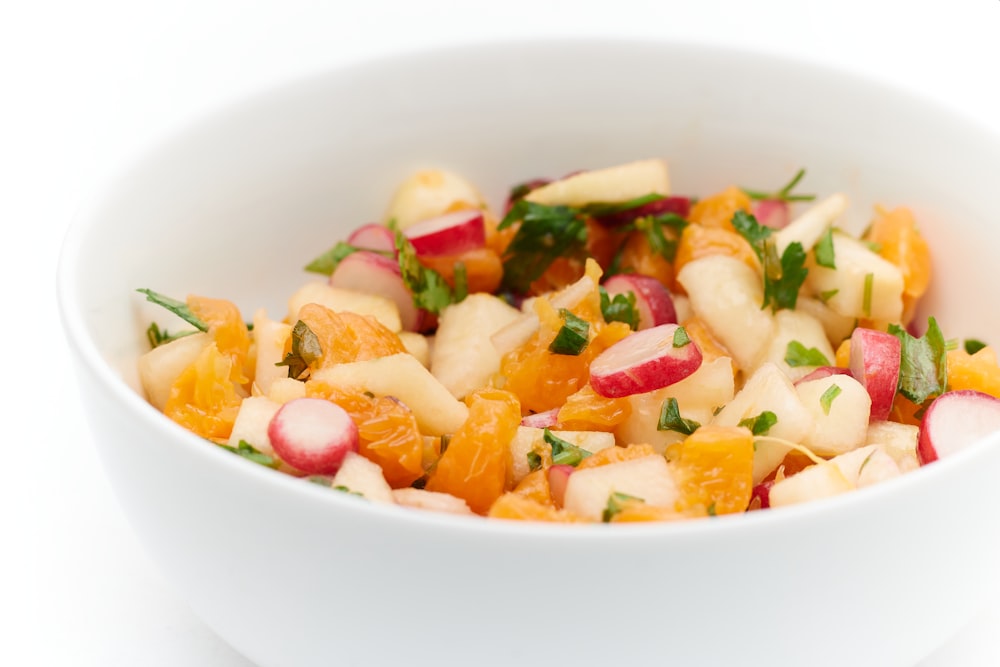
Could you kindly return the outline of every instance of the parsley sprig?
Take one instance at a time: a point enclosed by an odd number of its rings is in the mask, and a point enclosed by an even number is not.
[[[758,223],[755,217],[743,211],[737,211],[732,218],[732,223],[737,232],[748,241],[764,268],[764,296],[762,308],[771,307],[773,311],[795,308],[799,291],[808,273],[805,267],[806,254],[801,242],[793,242],[788,245],[779,257],[775,243],[771,237],[774,230]]]
[[[929,398],[945,392],[947,388],[947,346],[944,336],[935,319],[931,317],[928,321],[928,329],[922,337],[916,338],[897,325],[889,325],[887,332],[899,338],[901,345],[901,354],[898,391],[915,404],[920,406]]]
[[[462,300],[467,290],[465,280],[464,265],[460,271],[456,271],[456,290],[452,288],[439,273],[421,264],[411,243],[400,230],[394,228],[398,264],[404,281],[413,298],[414,305],[429,312],[437,314],[447,306]],[[457,277],[460,272],[462,277]]]
[[[543,431],[543,440],[551,446],[552,454],[552,461],[553,465],[570,465],[576,467],[583,459],[593,455],[591,452],[569,442],[556,436],[546,427]]]
[[[566,206],[546,206],[522,199],[515,202],[498,227],[501,231],[520,221],[520,225],[505,252],[503,259],[503,272],[502,289],[518,294],[528,293],[532,283],[540,277],[557,257],[575,257],[584,255],[587,238],[586,216],[579,210]]]
[[[630,291],[623,293],[615,294],[612,299],[604,287],[600,285],[599,289],[602,315],[607,323],[616,322],[622,322],[626,324],[633,330],[637,330],[639,325],[639,314],[636,305],[636,295]]]
[[[657,426],[657,430],[664,431],[675,431],[685,435],[690,435],[696,431],[701,425],[699,422],[683,418],[680,414],[677,399],[674,397],[670,397],[661,405],[661,411]]]
[[[777,200],[789,202],[804,201],[812,201],[816,199],[816,194],[792,194],[792,190],[796,187],[806,174],[806,170],[802,167],[784,187],[774,192],[767,192],[742,188],[743,192],[752,199],[757,200]]]

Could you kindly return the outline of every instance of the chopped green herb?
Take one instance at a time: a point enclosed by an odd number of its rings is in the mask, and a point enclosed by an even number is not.
[[[823,304],[827,304],[829,300],[839,293],[839,289],[832,289],[830,290],[823,291],[818,294],[820,300]]]
[[[916,339],[896,324],[889,325],[888,332],[901,340],[901,352],[898,391],[915,404],[922,405],[928,398],[945,392],[947,387],[947,355],[945,339],[934,317],[928,319],[928,329],[922,337]]]
[[[540,455],[533,451],[529,451],[526,456],[529,468],[529,470],[533,472],[541,468],[542,464],[542,459]]]
[[[672,229],[674,237],[689,224],[684,218],[676,214],[669,213],[655,216],[645,216],[635,221],[635,229],[642,232],[645,236],[651,250],[671,262],[675,259],[678,242],[677,238],[668,238],[664,230],[665,226]]]
[[[563,324],[548,348],[553,354],[576,356],[585,350],[589,342],[589,323],[575,315],[566,308],[560,309],[559,313],[563,320]]]
[[[985,342],[975,339],[966,339],[964,342],[964,349],[967,354],[971,355],[975,354],[987,346]]]
[[[791,367],[814,366],[827,366],[831,365],[827,357],[815,347],[807,349],[800,341],[793,340],[788,343],[784,361]]]
[[[225,445],[220,445],[225,449],[251,461],[269,468],[276,469],[280,464],[280,460],[261,452],[255,448],[249,443],[241,439],[236,447]]]
[[[197,331],[191,330],[182,331],[175,334],[171,334],[165,329],[161,330],[157,324],[153,321],[146,330],[147,340],[149,341],[151,348],[155,348],[166,343],[197,333]]]
[[[835,254],[832,235],[833,231],[832,227],[828,227],[825,233],[821,236],[814,249],[816,263],[820,266],[832,269],[836,269],[835,260]]]
[[[439,446],[440,455],[443,455],[447,450],[450,445],[450,442],[452,438],[452,434],[443,434],[440,438],[440,448]]]
[[[673,348],[681,348],[691,343],[691,340],[683,326],[679,326],[674,330],[673,341]]]
[[[594,217],[600,217],[628,211],[665,198],[662,194],[651,193],[649,194],[640,196],[624,202],[616,203],[610,203],[596,202],[587,204],[580,208],[581,212]]]
[[[657,430],[664,431],[675,431],[686,435],[690,435],[702,425],[698,422],[684,418],[680,415],[678,403],[676,398],[670,397],[662,404],[659,418],[657,426]]]
[[[602,513],[602,522],[609,523],[613,517],[620,513],[629,502],[645,502],[642,498],[635,497],[628,494],[617,492],[613,492],[609,495],[606,507]]]
[[[321,475],[311,475],[305,478],[307,482],[321,486],[330,488],[333,479],[331,476]]]
[[[740,421],[738,425],[748,428],[754,436],[760,436],[767,435],[769,431],[778,421],[776,414],[771,411],[763,411],[755,417],[749,417]]]
[[[395,229],[395,242],[398,253],[398,261],[403,279],[407,287],[412,294],[414,305],[435,314],[439,313],[447,306],[458,301],[452,289],[439,273],[423,266],[419,261],[412,245],[402,232]]]
[[[208,331],[208,325],[193,313],[186,303],[179,301],[145,288],[135,290],[146,295],[146,300],[161,306],[180,317],[200,331],[204,332]]]
[[[717,516],[716,504],[717,503],[713,501],[707,508],[707,515],[713,517]]]
[[[335,246],[313,260],[304,267],[306,271],[323,275],[330,276],[335,270],[342,260],[361,249],[344,242],[338,242]]]
[[[760,224],[753,216],[743,211],[737,211],[732,218],[732,223],[737,232],[748,241],[764,268],[764,300],[761,308],[770,305],[774,311],[783,308],[793,309],[797,302],[798,293],[808,273],[805,267],[806,254],[800,242],[789,243],[779,258],[776,246],[771,238],[773,230]]]
[[[741,210],[735,213],[731,221],[736,231],[751,245],[759,260],[763,263],[765,259],[764,242],[772,235],[773,229],[759,224],[755,217]]]
[[[295,379],[303,379],[303,375],[308,369],[309,365],[317,361],[322,357],[323,351],[317,336],[304,321],[300,320],[293,326],[291,337],[291,350],[282,361],[275,365],[288,367],[288,377]]]
[[[592,455],[592,453],[556,436],[546,427],[543,431],[544,441],[550,445],[552,450],[552,461],[554,465],[570,465],[576,467],[583,459]]]
[[[453,294],[454,302],[462,302],[468,295],[468,286],[467,269],[464,262],[460,261],[455,263],[454,268],[454,285]]]
[[[811,194],[805,195],[792,194],[792,191],[798,184],[805,175],[806,171],[804,168],[799,170],[787,184],[777,191],[771,193],[743,188],[743,192],[752,199],[756,200],[773,199],[790,202],[797,201],[811,201],[815,199],[816,195]]]
[[[356,496],[360,497],[364,497],[362,493],[352,490],[348,487],[343,485],[338,485],[330,487],[334,490]]]
[[[832,384],[820,397],[820,403],[824,412],[828,416],[833,402],[842,392],[841,388],[837,384]]]
[[[877,254],[881,252],[882,248],[882,244],[876,242],[870,241],[863,241],[864,244],[873,252]]]
[[[632,291],[616,294],[612,299],[604,287],[600,285],[599,289],[602,315],[607,323],[618,321],[625,323],[633,330],[638,330],[639,314],[636,305],[636,296]]]
[[[863,314],[867,317],[871,317],[871,311],[872,297],[874,282],[874,273],[869,273],[865,275],[864,283],[863,302]]]
[[[520,226],[506,250],[503,260],[504,275],[501,285],[503,289],[521,294],[528,292],[531,283],[541,276],[556,258],[582,256],[587,238],[586,218],[578,210],[565,206],[546,206],[521,199],[515,203],[497,228],[503,230],[520,220]]]
[[[866,457],[862,463],[859,467],[858,471],[858,475],[862,474],[861,473],[873,457],[877,450],[873,449]]]

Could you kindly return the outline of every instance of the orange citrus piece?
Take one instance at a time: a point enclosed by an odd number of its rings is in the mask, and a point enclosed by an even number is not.
[[[990,347],[985,347],[970,356],[964,349],[958,349],[947,352],[947,381],[949,390],[960,390],[969,389],[979,391],[1000,398],[1000,365],[998,365],[996,352]]]
[[[173,383],[163,413],[174,421],[200,436],[217,441],[223,441],[229,438],[244,395],[240,390],[240,385],[232,380],[236,365],[232,356],[223,354],[214,342],[204,348],[195,361],[183,371]]]
[[[721,192],[700,200],[692,206],[689,216],[689,221],[706,227],[729,230],[735,232],[731,222],[734,214],[739,211],[751,212],[752,202],[751,198],[737,187],[731,186]]]
[[[611,523],[656,522],[675,521],[687,518],[685,514],[674,508],[650,505],[644,502],[636,501],[625,501],[620,503],[622,509],[611,517]]]
[[[530,497],[512,492],[501,495],[491,506],[488,514],[490,518],[518,520],[568,523],[579,522],[583,520],[568,512],[540,502]]]
[[[299,319],[304,322],[317,337],[322,353],[318,361],[309,365],[312,370],[316,370],[337,364],[378,358],[406,351],[399,337],[374,318],[346,311],[337,313],[319,304],[312,303],[306,305],[300,310]],[[291,340],[288,344],[290,350]]]
[[[750,501],[753,484],[753,437],[749,430],[741,427],[722,427],[709,425],[698,429],[684,440],[680,449],[680,456],[674,463],[683,498],[682,507],[693,508],[704,507],[709,514],[725,514],[745,511]]]
[[[835,365],[842,368],[850,368],[850,354],[851,340],[849,336],[848,338],[844,339],[837,348],[835,354]]]
[[[918,232],[912,211],[904,206],[882,213],[872,222],[865,239],[879,245],[879,255],[899,268],[903,276],[904,284],[904,294],[914,299],[919,299],[927,290],[931,277],[931,254],[927,243]]]
[[[470,250],[457,255],[429,256],[422,256],[418,257],[421,264],[439,273],[450,286],[454,287],[455,266],[459,263],[464,264],[469,293],[486,292],[493,293],[499,288],[503,275],[503,269],[500,255],[490,247],[483,247]]]
[[[529,473],[513,490],[513,493],[524,496],[544,505],[554,506],[548,479],[547,466]]]
[[[720,254],[730,256],[740,260],[759,273],[761,271],[760,263],[752,248],[744,238],[730,228],[711,227],[697,224],[690,224],[682,232],[674,263],[675,277],[687,263],[703,257]]]
[[[657,454],[656,450],[649,444],[631,444],[625,447],[616,446],[603,449],[585,458],[575,467],[579,470],[603,466],[646,457]]]
[[[622,252],[620,269],[624,272],[630,272],[655,278],[670,290],[675,289],[675,271],[673,265],[662,255],[652,249],[645,234],[641,232],[633,232],[628,238]]]
[[[250,337],[245,323],[238,308],[231,301],[191,295],[187,300],[187,305],[196,316],[208,325],[208,334],[212,337],[220,353],[231,357],[234,362],[231,379],[238,384],[247,384],[249,375],[244,372],[250,346]]]
[[[562,430],[576,430],[613,431],[616,426],[626,420],[631,413],[631,405],[628,398],[607,398],[597,394],[588,383],[578,391],[568,397],[566,401],[559,410],[558,421]]]

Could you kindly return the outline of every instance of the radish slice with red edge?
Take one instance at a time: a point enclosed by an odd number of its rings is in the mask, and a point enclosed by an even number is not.
[[[607,279],[603,286],[611,298],[618,294],[633,293],[636,298],[636,306],[639,316],[638,330],[647,329],[664,324],[677,324],[677,318],[672,296],[665,286],[656,279],[648,276],[637,274],[617,274]]]
[[[670,214],[675,214],[683,218],[687,218],[690,212],[691,204],[690,198],[681,196],[671,196],[653,201],[628,210],[597,217],[595,219],[604,226],[614,227],[630,223],[642,217]]]
[[[330,277],[329,284],[334,287],[383,296],[395,302],[398,307],[403,330],[418,331],[428,318],[428,314],[415,306],[412,295],[404,281],[397,261],[393,259],[377,253],[366,251],[358,251],[349,255],[340,262]]]
[[[790,211],[787,201],[779,199],[762,199],[764,200],[755,201],[752,206],[752,213],[760,225],[775,229],[781,229],[787,226],[790,221]]]
[[[872,399],[870,421],[883,421],[887,419],[891,411],[898,385],[901,359],[901,343],[897,337],[885,332],[859,327],[852,333],[850,345],[850,369],[852,376],[863,385]]]
[[[1000,432],[1000,400],[988,394],[972,390],[961,390],[944,393],[932,401],[922,419],[917,450],[919,460],[922,466],[954,454],[986,436]]]
[[[331,475],[337,472],[348,452],[357,452],[359,435],[357,427],[347,412],[339,406],[324,399],[306,397],[292,400],[282,405],[271,419],[267,431],[275,453],[288,464],[306,473],[318,475]]]
[[[570,475],[576,470],[573,466],[566,464],[558,464],[548,467],[547,474],[551,498],[559,508],[562,508],[566,489]]]
[[[526,427],[541,428],[548,428],[558,425],[558,415],[560,408],[554,408],[543,412],[529,415],[522,418],[521,425]]]
[[[696,344],[687,335],[683,328],[675,324],[666,324],[631,334],[605,350],[592,361],[590,367],[590,383],[595,392],[607,398],[618,398],[653,391],[673,384],[693,374],[701,366],[702,355]]]
[[[469,209],[452,212],[419,222],[406,228],[403,233],[411,243],[418,255],[432,256],[455,255],[485,246],[485,227],[482,211],[477,209]]]
[[[775,480],[768,480],[753,487],[751,495],[750,503],[752,506],[754,498],[758,500],[760,509],[767,509],[770,507],[769,502],[769,495],[771,487],[775,484]]]
[[[832,366],[820,366],[793,383],[797,386],[801,383],[824,378],[834,375],[852,375],[851,371],[847,368]]]
[[[346,241],[349,245],[365,250],[395,254],[395,238],[393,232],[386,226],[376,223],[368,223],[354,230],[348,237]]]

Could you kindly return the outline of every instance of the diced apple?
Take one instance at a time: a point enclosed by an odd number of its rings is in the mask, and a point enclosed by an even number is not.
[[[347,412],[339,406],[325,399],[313,398],[300,398],[281,405],[269,422],[267,434],[274,452],[284,461],[297,469],[310,474],[327,475],[336,473],[348,452],[357,452],[359,438],[357,427]]]
[[[357,493],[372,502],[394,504],[393,491],[385,479],[381,467],[361,455],[354,452],[348,453],[332,481],[331,486],[350,493]]]
[[[691,307],[689,298],[685,295],[677,294],[671,294],[676,316],[676,322],[681,323],[686,322],[694,316],[693,310]]]
[[[829,361],[834,360],[834,351],[829,342],[822,326],[815,318],[805,312],[784,309],[777,312],[774,317],[775,326],[772,339],[764,356],[764,361],[775,364],[794,381],[813,371],[818,366],[792,366],[786,362],[789,342],[797,341],[807,349],[816,349]]]
[[[564,508],[573,514],[595,521],[600,521],[612,493],[621,493],[641,499],[649,505],[665,507],[672,507],[679,498],[679,491],[670,470],[663,456],[653,455],[640,458],[587,469],[579,469],[569,476],[565,491]]]
[[[702,362],[702,355],[696,344],[688,337],[682,328],[675,324],[666,324],[631,334],[600,353],[590,364],[590,383],[595,392],[605,397],[616,398],[654,391],[682,380],[696,371]]]
[[[842,315],[834,311],[817,299],[800,294],[796,304],[796,310],[809,314],[820,322],[823,327],[831,346],[835,348],[844,340],[850,336],[857,323],[857,318]]]
[[[247,442],[259,451],[270,456],[275,454],[268,431],[270,423],[282,404],[262,396],[251,396],[242,401],[227,444],[234,447],[238,446],[241,440]]]
[[[441,312],[430,367],[433,374],[456,398],[461,398],[487,382],[500,368],[501,356],[491,341],[493,334],[522,317],[521,313],[502,300],[490,294],[479,293],[470,295],[460,302],[447,307]]]
[[[697,317],[702,320],[724,347],[731,352],[736,363],[741,368],[755,368],[773,337],[774,321],[768,311],[762,309],[763,289],[761,277],[752,269],[741,261],[729,256],[719,254],[699,258],[684,265],[676,278],[687,291],[692,309]]]
[[[253,338],[256,350],[256,359],[253,383],[257,392],[266,395],[274,381],[288,376],[288,368],[276,365],[283,360],[285,344],[291,335],[292,328],[289,324],[268,319],[265,310],[261,309],[254,314],[253,321]]]
[[[610,297],[620,294],[633,294],[635,298],[635,305],[639,315],[638,330],[647,329],[664,324],[674,324],[678,321],[671,294],[661,282],[657,279],[639,274],[617,274],[605,281],[604,287]]]
[[[852,374],[865,388],[871,398],[871,421],[883,421],[889,418],[898,386],[901,357],[901,342],[896,336],[884,332],[858,327],[852,333],[850,347],[850,369]]]
[[[395,503],[401,506],[446,513],[465,515],[473,514],[464,499],[446,493],[429,491],[423,489],[409,488],[401,488],[392,491],[392,497]]]
[[[896,477],[901,476],[902,472],[893,457],[888,454],[884,446],[880,445],[867,445],[833,458],[830,462],[838,467],[849,482],[857,488],[861,488]]]
[[[164,409],[170,394],[171,386],[180,374],[198,358],[202,351],[212,340],[204,333],[197,333],[182,337],[161,345],[143,354],[138,361],[138,369],[141,384],[150,403],[160,411]]]
[[[305,397],[306,394],[305,383],[289,377],[284,377],[276,380],[272,383],[267,396],[272,401],[283,404],[295,399]]]
[[[404,230],[414,224],[442,214],[461,206],[468,208],[481,208],[486,204],[478,191],[469,181],[453,172],[439,169],[428,169],[414,173],[400,184],[393,197],[385,218],[386,222],[394,220],[400,230]]]
[[[398,333],[402,328],[399,311],[395,302],[385,297],[360,291],[337,288],[321,282],[309,282],[300,287],[290,298],[288,304],[289,313],[288,320],[293,324],[299,319],[298,315],[302,307],[309,303],[315,303],[326,307],[335,312],[347,311],[362,315],[372,316],[388,329]]]
[[[330,277],[330,285],[335,288],[367,293],[387,298],[396,305],[400,318],[402,329],[415,332],[420,329],[427,316],[426,312],[418,308],[414,303],[412,294],[404,281],[397,261],[380,254],[366,251],[356,251],[341,261]]]
[[[823,456],[836,456],[860,447],[865,441],[871,406],[871,399],[862,385],[850,375],[832,375],[827,377],[797,384],[795,388],[802,404],[812,414],[813,426],[800,442],[818,455]]]
[[[866,436],[866,444],[877,444],[882,446],[889,455],[893,457],[902,472],[908,472],[918,468],[920,464],[917,454],[917,447],[919,435],[919,428],[911,424],[904,424],[892,421],[874,421],[869,424]]]
[[[822,499],[838,495],[850,491],[855,488],[836,465],[827,462],[808,467],[796,474],[775,482],[768,492],[769,507],[774,508]]]
[[[395,254],[395,235],[387,226],[377,223],[368,223],[358,228],[347,237],[346,244],[365,250]]]
[[[338,387],[352,387],[381,396],[394,396],[411,409],[422,432],[427,435],[442,435],[456,432],[468,417],[468,408],[458,400],[413,356],[405,353],[368,360],[334,365],[315,372],[311,378]]]
[[[398,333],[400,340],[407,352],[416,358],[420,363],[426,367],[430,368],[431,351],[431,347],[427,337],[415,332],[403,331]]]
[[[799,242],[807,253],[813,247],[831,225],[843,214],[847,207],[847,199],[843,194],[837,193],[815,204],[772,236],[775,242],[779,257],[792,242]]]
[[[894,322],[901,321],[903,278],[899,269],[878,255],[862,242],[842,233],[834,233],[832,237],[836,267],[832,269],[816,264],[812,255],[807,256],[808,273],[805,284],[813,294],[827,295],[826,304],[837,313],[847,317]]]
[[[656,159],[649,159],[596,170],[580,172],[537,188],[524,197],[528,201],[551,206],[558,205],[581,206],[591,203],[621,203],[650,194],[669,195],[670,184],[666,162]]]
[[[449,212],[411,225],[404,232],[418,255],[436,256],[445,255],[455,255],[484,246],[485,242],[485,229],[483,211],[474,208]]]
[[[950,456],[983,439],[1000,431],[1000,400],[987,394],[973,390],[950,391],[934,399],[924,414],[921,424],[918,446],[918,455],[922,465]]]
[[[519,426],[509,445],[510,458],[509,463],[512,481],[515,485],[531,472],[527,457],[530,452],[551,447],[544,440],[544,432],[542,428]],[[593,431],[565,431],[551,430],[554,435],[593,454],[604,449],[615,446],[615,437],[609,433]]]

